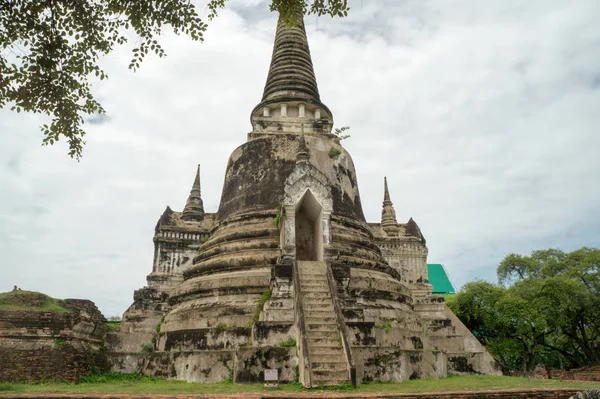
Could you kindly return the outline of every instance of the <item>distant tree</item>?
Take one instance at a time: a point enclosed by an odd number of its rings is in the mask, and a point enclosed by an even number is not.
[[[84,115],[104,114],[105,110],[92,94],[89,78],[94,76],[102,80],[108,77],[98,64],[99,58],[113,51],[116,46],[124,44],[133,36],[135,43],[129,68],[135,71],[148,53],[152,52],[161,57],[165,56],[165,51],[157,40],[166,28],[177,34],[184,34],[196,41],[202,41],[207,25],[200,17],[192,0],[137,1],[109,0],[0,0],[0,108],[11,105],[11,110],[46,114],[51,118],[48,124],[42,125],[43,145],[53,144],[62,137],[69,144],[69,156],[79,159],[85,142]],[[288,25],[297,24],[303,14],[346,16],[348,11],[347,0],[272,0],[270,7],[271,11],[279,11]],[[206,0],[209,13],[206,20],[211,21],[226,4],[228,0]]]
[[[497,269],[499,285],[483,282],[467,283],[458,294],[448,299],[448,305],[491,352],[504,367],[530,372],[539,362],[556,367],[563,365],[574,367],[600,363],[600,249],[583,248],[569,253],[554,249],[535,251],[529,256],[510,254],[502,262]]]

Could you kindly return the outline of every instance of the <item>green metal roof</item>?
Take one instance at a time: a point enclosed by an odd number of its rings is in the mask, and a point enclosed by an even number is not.
[[[449,279],[445,269],[442,264],[427,264],[428,272],[428,278],[429,282],[433,287],[433,294],[440,295],[447,295],[454,294],[455,290],[452,284]]]

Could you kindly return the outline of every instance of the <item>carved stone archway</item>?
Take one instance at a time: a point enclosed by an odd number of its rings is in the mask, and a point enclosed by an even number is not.
[[[333,204],[331,193],[327,185],[327,180],[324,175],[308,163],[298,164],[286,181],[283,205],[284,211],[282,219],[281,238],[282,260],[287,261],[297,260],[297,245],[299,241],[296,235],[303,229],[314,228],[313,232],[304,237],[312,247],[309,251],[313,251],[308,255],[301,247],[300,258],[312,258],[303,260],[323,260],[325,250],[331,243],[331,231],[330,222]],[[296,226],[296,220],[297,216],[301,217],[298,221],[301,225]]]

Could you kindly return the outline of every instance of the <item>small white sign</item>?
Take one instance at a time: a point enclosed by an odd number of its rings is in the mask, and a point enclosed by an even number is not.
[[[264,377],[265,381],[278,381],[278,370],[276,369],[265,369],[264,372]]]

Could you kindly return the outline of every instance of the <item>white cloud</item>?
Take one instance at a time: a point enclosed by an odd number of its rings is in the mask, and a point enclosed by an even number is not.
[[[332,110],[339,126],[350,125],[352,137],[343,143],[354,157],[365,214],[371,222],[380,219],[383,175],[387,175],[399,220],[416,219],[427,238],[431,262],[443,262],[458,285],[474,278],[493,278],[496,265],[506,253],[558,246],[567,250],[598,243],[600,232],[599,137],[600,72],[600,27],[594,19],[600,9],[596,1],[563,2],[533,1],[379,1],[356,3],[347,19],[307,18],[309,39],[322,99]],[[94,87],[110,117],[101,124],[87,124],[88,142],[80,164],[67,158],[64,144],[40,148],[39,117],[0,111],[0,252],[0,291],[10,290],[14,284],[60,297],[84,297],[94,300],[107,316],[122,313],[131,302],[133,290],[143,286],[151,268],[153,227],[166,204],[181,210],[193,181],[195,164],[201,162],[203,197],[207,211],[217,210],[228,155],[247,138],[250,111],[260,100],[270,58],[276,19],[264,1],[234,3],[211,24],[204,45],[171,35],[164,37],[167,59],[147,58],[138,74],[127,71],[130,50],[124,47],[102,61],[111,79]]]

